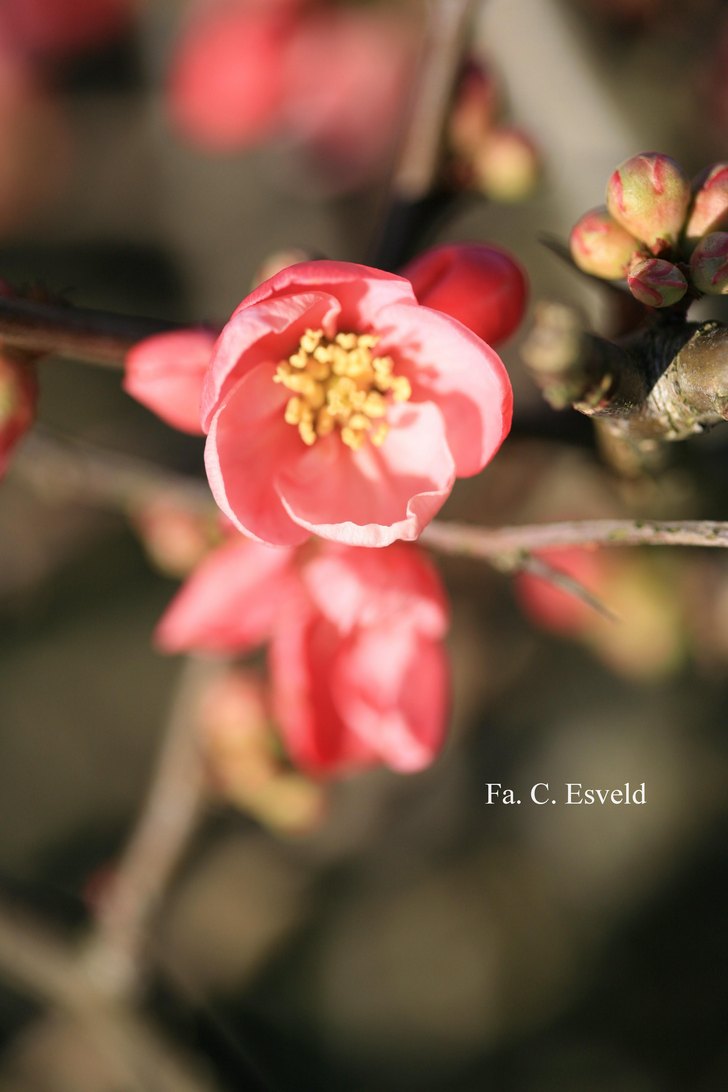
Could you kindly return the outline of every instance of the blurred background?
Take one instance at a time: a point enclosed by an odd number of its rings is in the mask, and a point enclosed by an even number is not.
[[[563,556],[619,617],[613,623],[469,560],[437,560],[452,598],[453,718],[448,749],[429,771],[409,778],[378,770],[328,786],[326,815],[311,830],[283,834],[222,803],[198,835],[149,943],[156,969],[149,1009],[171,1036],[196,1051],[221,1088],[363,1090],[713,1092],[728,1086],[726,939],[728,563],[718,552],[654,550]],[[285,248],[358,261],[368,252],[397,138],[396,122],[411,90],[424,9],[418,2],[321,5],[297,47],[286,87],[273,86],[243,127],[204,99],[225,59],[184,54],[205,36],[203,5],[171,0],[78,2],[53,24],[39,0],[14,0],[0,16],[0,276],[80,305],[186,322],[224,322],[270,254]],[[148,787],[179,663],[154,653],[150,633],[178,584],[152,564],[140,534],[119,514],[33,487],[22,448],[0,491],[0,886],[13,903],[72,932],[83,929],[99,878],[113,865]],[[578,215],[601,202],[610,170],[633,152],[656,149],[677,157],[690,175],[725,156],[728,137],[728,12],[718,0],[483,0],[473,48],[498,86],[501,122],[526,132],[543,165],[538,183],[522,200],[503,203],[470,189],[426,240],[478,240],[506,247],[528,271],[532,302],[554,298],[581,308],[594,329],[609,335],[620,321],[611,298],[540,245],[540,232],[565,238]],[[602,466],[588,421],[546,408],[521,368],[518,335],[500,347],[517,393],[514,431],[495,461],[478,479],[459,482],[443,516],[487,524],[614,516],[726,519],[727,466],[724,430],[675,447],[660,478],[621,482]],[[118,372],[48,357],[40,366],[42,427],[194,475],[201,472],[202,442],[171,430],[121,392]],[[79,1055],[36,1033],[37,1010],[16,987],[0,982],[0,1089],[6,1092],[98,1092]],[[645,807],[564,808],[487,806],[487,782],[500,782],[525,795],[534,782],[647,786]],[[383,103],[370,96],[365,118],[337,114],[347,79],[356,90],[385,83]],[[264,60],[279,40],[246,23],[244,38]]]

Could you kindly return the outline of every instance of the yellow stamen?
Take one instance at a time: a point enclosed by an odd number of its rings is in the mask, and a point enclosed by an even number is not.
[[[342,442],[353,450],[359,450],[368,438],[376,447],[384,443],[389,428],[384,419],[390,402],[406,402],[411,396],[411,385],[408,378],[394,374],[394,362],[390,356],[374,356],[372,352],[379,340],[376,335],[340,332],[331,340],[320,330],[306,329],[296,351],[287,359],[278,364],[273,380],[294,393],[285,406],[285,421],[297,428],[303,442],[309,446],[338,428]]]

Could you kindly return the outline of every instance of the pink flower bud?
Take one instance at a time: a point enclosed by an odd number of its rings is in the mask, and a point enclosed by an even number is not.
[[[408,264],[401,272],[412,284],[416,298],[420,304],[443,312],[460,321],[488,344],[494,345],[511,335],[518,326],[523,316],[527,290],[525,273],[507,252],[489,245],[457,243],[440,246],[427,251]]]
[[[201,562],[212,546],[217,545],[220,537],[215,519],[192,510],[173,497],[165,494],[143,501],[131,510],[131,521],[141,540],[148,556],[161,572],[172,577],[185,577]]]
[[[11,451],[34,422],[38,391],[35,370],[31,364],[21,362],[0,351],[0,478],[4,473],[7,467]]]
[[[473,164],[476,183],[485,195],[494,201],[517,202],[526,198],[532,193],[538,181],[540,170],[539,156],[533,142],[522,132],[513,128],[501,128],[493,131],[478,153]]]
[[[704,237],[697,245],[690,259],[690,272],[693,283],[698,290],[707,294],[719,295],[728,293],[728,232],[714,232]]]
[[[312,259],[312,254],[299,248],[291,247],[286,249],[279,249],[266,256],[256,270],[252,278],[251,289],[255,288],[284,269],[292,265],[307,261]]]
[[[686,240],[693,244],[705,235],[728,227],[728,163],[718,163],[711,168],[707,174],[699,175],[699,184],[696,188],[694,200],[685,231]]]
[[[592,210],[581,217],[572,230],[570,237],[570,249],[573,260],[580,269],[589,274],[610,280],[616,280],[626,276],[629,268],[640,249],[640,243],[612,218],[603,206]]]
[[[680,166],[670,157],[657,153],[642,153],[626,160],[614,171],[607,185],[606,197],[607,207],[612,216],[628,231],[646,244],[652,253],[658,255],[674,245],[682,228],[690,199],[690,185]]]
[[[645,305],[656,308],[668,307],[682,299],[688,289],[687,280],[680,270],[673,263],[660,259],[650,258],[636,262],[630,270],[627,278],[630,291],[635,298]]]

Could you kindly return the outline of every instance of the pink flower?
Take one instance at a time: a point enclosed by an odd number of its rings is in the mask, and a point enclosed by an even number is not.
[[[292,266],[260,285],[237,309],[219,337],[206,378],[202,401],[202,427],[208,432],[206,463],[211,489],[221,509],[242,532],[270,545],[297,545],[313,534],[352,545],[385,546],[397,539],[414,540],[447,499],[456,476],[474,476],[493,457],[510,428],[513,392],[498,354],[453,318],[418,304],[407,280],[378,270],[343,262],[317,261]]]
[[[391,158],[411,88],[417,48],[417,27],[402,11],[334,5],[314,8],[300,20],[286,56],[287,93],[284,105],[284,127],[296,141],[307,147],[325,171],[324,180],[339,188],[367,184]]]
[[[404,773],[421,769],[432,761],[444,741],[448,688],[448,668],[442,640],[448,623],[445,594],[434,570],[416,547],[400,544],[375,552],[322,543],[316,551],[269,548],[237,537],[208,556],[181,590],[160,623],[156,637],[163,651],[243,653],[269,642],[274,710],[292,759],[310,771],[331,774],[380,762]]]
[[[522,321],[526,301],[527,285],[525,274],[513,257],[504,250],[490,245],[474,243],[450,243],[432,248],[410,262],[401,272],[412,284],[418,303],[441,311],[460,321],[486,342],[493,345],[509,337]]]
[[[181,37],[171,67],[168,86],[168,108],[178,130],[192,142],[213,151],[231,151],[253,146],[267,139],[285,137],[312,151],[328,170],[337,185],[360,184],[380,166],[393,149],[408,92],[416,50],[415,24],[402,13],[353,9],[303,0],[220,0],[198,6]]]
[[[32,425],[35,417],[38,390],[35,370],[32,364],[20,362],[5,353],[0,353],[0,478],[5,472],[13,449]]]
[[[279,127],[286,91],[282,57],[295,28],[293,9],[283,4],[228,3],[201,6],[194,14],[179,43],[169,77],[169,106],[175,125],[192,141],[212,150],[229,150],[255,144]]]

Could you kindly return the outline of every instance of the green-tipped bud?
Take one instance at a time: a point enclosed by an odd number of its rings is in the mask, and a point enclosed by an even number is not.
[[[701,292],[713,295],[728,294],[728,232],[714,232],[706,236],[698,243],[690,259],[690,274],[695,287]]]
[[[576,265],[586,273],[609,280],[617,280],[625,277],[631,264],[640,250],[640,244],[635,238],[612,218],[603,206],[589,211],[579,219],[572,230],[569,241],[571,255]]]
[[[706,173],[701,174],[694,184],[695,196],[685,230],[686,241],[691,244],[695,244],[702,237],[710,233],[725,230],[728,226],[728,163],[717,163]]]
[[[516,202],[526,199],[533,191],[538,183],[540,172],[540,159],[533,142],[523,133],[516,129],[503,127],[493,130],[476,155],[473,166],[477,187],[491,200],[505,202]]]
[[[643,304],[656,308],[668,307],[682,299],[688,288],[687,280],[680,270],[672,263],[661,259],[649,258],[634,263],[627,276],[629,289],[632,295]]]
[[[628,159],[615,170],[608,183],[606,197],[607,207],[612,216],[629,232],[644,243],[653,254],[659,255],[674,246],[684,223],[691,195],[690,184],[680,166],[670,157],[657,153],[642,153]]]

